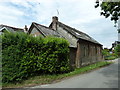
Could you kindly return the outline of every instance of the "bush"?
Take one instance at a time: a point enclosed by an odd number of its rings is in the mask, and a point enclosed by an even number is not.
[[[39,60],[40,60],[39,63],[40,68],[46,71],[47,72],[51,72],[49,73],[53,72],[56,73],[60,72],[58,73],[63,72],[67,72],[69,68],[68,65],[69,67],[68,63],[69,65],[68,56],[69,50],[68,46],[69,46],[68,42],[66,42],[66,40],[58,38],[50,37],[46,37],[48,38],[44,38],[43,41],[43,45],[41,49],[42,49],[41,54],[41,56]]]
[[[115,47],[115,52],[118,57],[120,57],[120,44]]]
[[[107,49],[103,49],[102,53],[103,53],[105,61],[106,60],[113,60],[117,58],[116,52],[115,54],[114,52],[110,53],[111,52]]]
[[[31,76],[38,74],[47,73],[52,73],[50,74],[57,73],[61,73],[68,72],[69,70],[69,62],[68,58],[69,48],[68,49],[69,44],[67,41],[61,38],[49,37],[42,39],[44,38],[38,37],[33,37],[29,35],[22,33],[6,33],[2,35],[2,73],[2,79],[3,83],[5,83],[16,82],[21,81]]]

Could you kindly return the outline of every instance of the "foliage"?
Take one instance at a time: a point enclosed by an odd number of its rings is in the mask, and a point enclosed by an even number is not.
[[[112,60],[116,59],[116,56],[113,56],[111,55],[107,57],[106,56],[105,60]]]
[[[61,73],[68,72],[69,70],[69,62],[68,58],[69,48],[68,49],[69,44],[67,41],[61,38],[49,37],[42,39],[44,38],[39,37],[35,37],[28,35],[24,33],[4,33],[2,36],[2,70],[2,77],[3,83],[16,82],[21,81],[31,76],[38,74],[47,73],[52,73],[50,74],[57,73]]]
[[[50,74],[46,75],[42,75],[30,77],[28,80],[25,80],[21,83],[13,84],[9,83],[11,84],[4,84],[3,87],[4,90],[4,87],[11,88],[19,87],[20,88],[21,87],[30,86],[44,84],[49,84],[59,80],[59,81],[64,78],[69,77],[83,73],[93,70],[97,68],[99,68],[105,66],[106,66],[113,63],[114,62],[108,62],[102,61],[104,62],[97,62],[97,63],[86,66],[79,68],[75,69],[75,70],[68,73],[60,74],[48,75]]]
[[[41,58],[40,60],[41,64],[46,64],[42,66],[43,70],[51,72],[56,72],[54,73],[59,72],[65,72],[69,70],[68,63],[70,63],[66,60],[68,60],[68,56],[69,50],[68,48],[69,44],[66,40],[58,38],[50,37],[46,37],[48,38],[43,39],[43,47],[40,49],[42,49],[41,54]],[[47,69],[47,70],[44,69],[48,68]],[[41,62],[42,61],[44,62]]]
[[[117,58],[117,57],[116,53],[114,53],[112,52],[111,54],[109,49],[103,49],[102,53],[103,53],[105,61],[106,60],[112,60]]]
[[[103,53],[104,56],[108,56],[110,54],[108,49],[103,49],[102,53]]]
[[[120,1],[116,2],[111,2],[111,0],[106,1],[108,2],[104,2],[100,3],[99,1],[101,0],[97,0],[96,3],[95,8],[100,7],[101,7],[101,13],[100,11],[101,15],[105,16],[105,18],[106,18],[110,17],[111,19],[112,20],[113,20],[116,24],[118,20],[120,15]]]
[[[118,56],[119,58],[120,56],[120,44],[115,47],[115,52]]]

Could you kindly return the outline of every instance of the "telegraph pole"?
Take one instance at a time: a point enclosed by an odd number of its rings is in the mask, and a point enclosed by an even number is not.
[[[118,42],[120,42],[120,18],[119,16],[118,25]]]

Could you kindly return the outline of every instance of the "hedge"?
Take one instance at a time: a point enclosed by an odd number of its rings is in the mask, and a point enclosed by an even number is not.
[[[53,74],[60,73],[69,72],[70,69],[69,64],[68,53],[69,55],[69,47],[68,49],[69,44],[66,40],[62,38],[50,37],[43,38],[39,37],[34,37],[30,35],[28,35],[24,33],[4,33],[2,36],[2,82],[5,83],[11,83],[19,82],[23,80],[29,78],[27,77],[33,76],[39,74],[49,74],[47,73]]]
[[[118,44],[115,48],[115,52],[118,57],[120,57],[120,44]]]

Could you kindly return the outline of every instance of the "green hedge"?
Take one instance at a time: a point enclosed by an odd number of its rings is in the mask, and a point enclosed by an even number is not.
[[[69,44],[67,41],[61,38],[49,37],[45,38],[37,37],[33,37],[24,33],[4,33],[2,36],[2,82],[5,83],[16,82],[21,81],[31,76],[38,74],[42,74],[51,73],[51,74],[58,73],[62,73],[67,72],[70,70],[69,65],[68,52],[69,54],[69,47],[68,49]]]
[[[115,52],[118,57],[120,57],[120,44],[118,44],[115,48]]]

